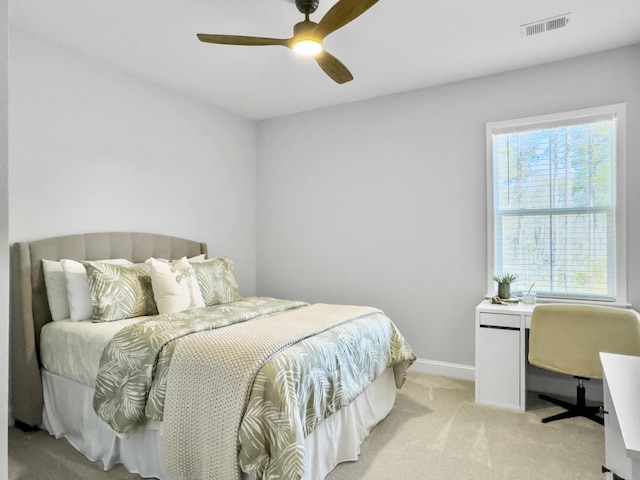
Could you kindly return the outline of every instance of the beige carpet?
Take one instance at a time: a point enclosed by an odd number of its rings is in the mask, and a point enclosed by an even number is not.
[[[604,462],[604,427],[585,419],[571,419],[544,425],[539,419],[562,410],[537,399],[535,395],[530,394],[527,413],[514,412],[473,404],[474,382],[409,372],[405,386],[399,391],[395,407],[389,416],[375,428],[362,446],[359,461],[339,465],[325,480],[453,479],[476,480],[602,480],[601,466]],[[103,473],[101,463],[92,463],[76,452],[63,440],[55,440],[44,432],[26,434],[11,427],[9,434],[9,480],[140,479],[137,475],[129,474],[120,466]]]
[[[521,413],[474,404],[474,383],[429,375],[409,373],[405,385],[398,395],[395,407],[385,421],[377,426],[362,446],[358,462],[339,465],[326,480],[366,479],[371,480],[403,479],[528,480],[602,480],[601,466],[604,462],[604,427],[589,420],[580,418],[545,424],[539,422],[542,418],[563,410],[540,400],[533,394],[529,395],[527,412]]]

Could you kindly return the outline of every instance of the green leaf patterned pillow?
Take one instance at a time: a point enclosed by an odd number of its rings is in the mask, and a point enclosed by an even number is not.
[[[238,286],[234,276],[234,269],[232,261],[226,257],[221,257],[213,259],[207,260],[200,262],[190,262],[194,270],[205,305],[209,306],[236,301],[241,299]]]
[[[105,322],[147,315],[154,315],[158,313],[153,296],[150,273],[150,268],[149,264],[119,265],[88,261],[83,263],[86,269],[92,303],[92,317],[95,322]]]

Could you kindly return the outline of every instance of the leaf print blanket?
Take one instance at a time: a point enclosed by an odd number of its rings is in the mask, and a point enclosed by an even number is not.
[[[162,421],[166,376],[177,339],[193,333],[211,330],[265,315],[303,306],[305,302],[282,300],[263,297],[251,297],[235,302],[156,316],[124,328],[117,333],[103,352],[96,380],[93,405],[96,413],[118,433],[129,434],[148,419]]]
[[[373,308],[319,305],[264,298],[252,298],[224,305],[159,316],[125,329],[118,334],[104,352],[98,377],[94,402],[97,413],[118,431],[128,434],[148,418],[163,419],[165,469],[174,478],[237,478],[237,465],[260,478],[299,478],[301,474],[304,437],[314,429],[316,424],[350,402],[388,366],[397,365],[396,378],[398,386],[402,384],[405,369],[415,360],[414,354],[388,318]]]

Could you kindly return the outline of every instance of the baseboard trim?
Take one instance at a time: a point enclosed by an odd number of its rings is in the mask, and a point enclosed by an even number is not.
[[[575,397],[576,382],[574,378],[568,375],[561,375],[539,369],[527,364],[527,389],[532,391],[554,395],[564,396],[570,398]],[[424,359],[417,359],[409,370],[421,373],[437,375],[464,380],[475,381],[475,367],[471,366]],[[601,380],[594,379],[586,383],[586,399],[591,401],[602,402],[602,393]]]
[[[422,373],[445,376],[465,380],[475,381],[475,367],[471,366],[424,359],[417,359],[410,368],[410,370]]]

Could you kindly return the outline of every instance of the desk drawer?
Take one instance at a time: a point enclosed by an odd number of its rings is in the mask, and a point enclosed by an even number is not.
[[[475,394],[476,402],[493,406],[518,410],[524,410],[524,400],[521,394],[521,355],[520,330],[515,328],[491,325],[477,328],[476,367],[476,387]],[[493,317],[512,317],[512,315],[503,315],[497,314]]]
[[[520,316],[511,314],[483,313],[479,313],[479,320],[480,326],[491,327],[496,327],[509,328],[520,329]]]

